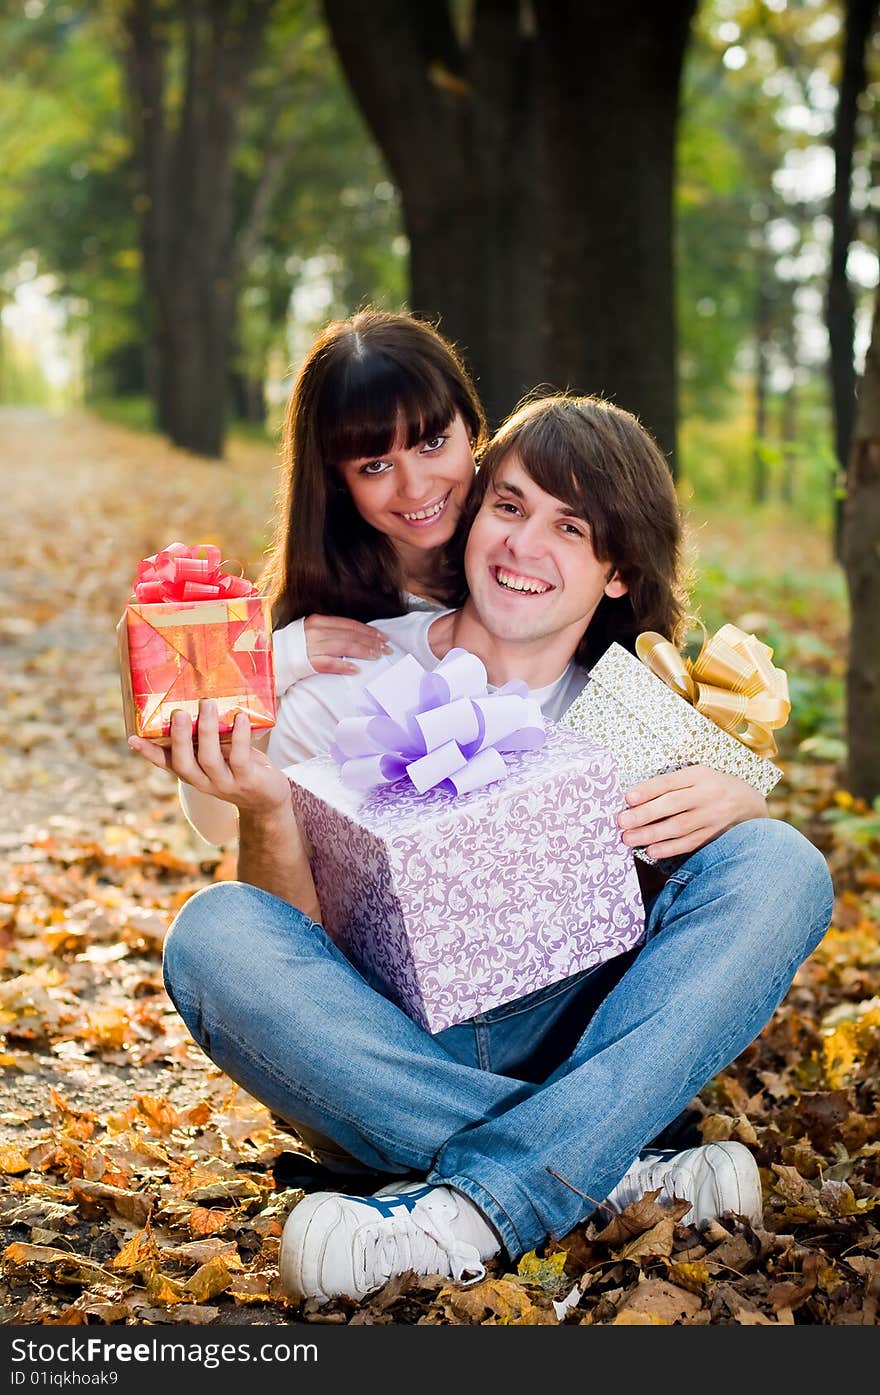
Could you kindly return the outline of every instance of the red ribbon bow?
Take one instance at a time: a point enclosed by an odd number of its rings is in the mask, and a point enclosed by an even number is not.
[[[134,595],[137,602],[143,604],[180,601],[185,602],[258,595],[255,585],[243,577],[221,573],[221,550],[213,545],[188,546],[176,541],[156,554],[139,562],[134,585]]]

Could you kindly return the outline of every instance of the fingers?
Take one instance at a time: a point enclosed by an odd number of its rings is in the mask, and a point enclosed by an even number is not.
[[[666,794],[677,790],[692,789],[698,781],[698,772],[704,768],[691,766],[650,778],[627,790],[625,796],[627,804],[632,807],[646,803]]]
[[[618,817],[618,825],[622,830],[638,832],[646,827],[679,814],[694,806],[693,792],[689,790],[673,790],[665,794],[656,796],[643,804],[622,811]]]
[[[379,657],[383,653],[391,652],[389,643],[381,640],[376,641],[371,638],[365,638],[359,635],[340,635],[338,639],[334,636],[323,641],[323,653],[337,656],[356,657],[368,659]]]
[[[275,771],[268,757],[252,743],[250,722],[246,713],[238,711],[229,734],[220,735],[218,706],[215,700],[204,699],[200,702],[196,732],[190,715],[184,709],[173,712],[170,725],[170,746],[166,749],[137,737],[129,738],[129,748],[198,790],[242,807],[264,807],[267,803],[278,804],[290,795],[286,777],[267,781],[266,771]]]
[[[325,674],[352,674],[360,671],[358,665],[343,659],[314,655],[309,657],[315,672]]]
[[[342,668],[322,666],[320,661],[331,659],[345,660],[353,658],[374,659],[392,651],[387,635],[376,627],[341,617],[309,616],[305,622],[306,644],[309,660],[317,672],[357,672],[356,666]]]
[[[183,746],[187,757],[192,759],[194,766],[206,776],[216,791],[227,791],[231,785],[228,762],[221,744],[217,701],[204,699],[200,702],[197,729],[198,744],[196,749],[190,735]],[[172,750],[174,750],[174,728],[172,724]],[[184,723],[180,724],[183,733]]]
[[[251,764],[253,757],[253,749],[251,743],[251,732],[249,719],[245,713],[238,712],[234,720],[227,755],[229,769],[236,777],[240,777]]]
[[[645,852],[653,859],[659,860],[687,855],[699,848],[708,840],[699,833],[695,833],[685,837],[671,838],[651,843],[645,848]]]
[[[304,624],[307,634],[319,632],[327,634],[336,632],[369,642],[389,642],[389,635],[377,626],[363,623],[347,617],[316,615],[306,617]]]
[[[155,743],[133,735],[128,738],[127,743],[129,749],[156,766],[173,774],[170,752],[165,748],[159,746]]]
[[[653,849],[660,844],[683,839],[695,839],[691,847],[699,846],[701,841],[705,841],[708,830],[701,812],[691,810],[673,817],[659,820],[642,827],[622,833],[622,841],[629,847],[634,848],[638,847],[645,848],[651,856],[655,856]]]

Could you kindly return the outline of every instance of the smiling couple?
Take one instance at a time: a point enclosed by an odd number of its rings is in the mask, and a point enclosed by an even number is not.
[[[461,521],[466,594],[460,607],[382,620],[388,650],[353,673],[316,673],[286,691],[265,753],[252,744],[246,719],[238,718],[230,743],[221,748],[214,705],[202,704],[195,750],[189,717],[174,720],[169,752],[133,740],[133,749],[179,776],[186,815],[211,842],[239,839],[238,881],[209,886],[185,904],[169,932],[164,956],[165,986],[195,1039],[215,1064],[296,1129],[342,1185],[359,1167],[388,1178],[374,1196],[329,1189],[308,1194],[290,1211],[281,1240],[280,1275],[289,1294],[324,1301],[343,1293],[359,1299],[404,1270],[474,1279],[496,1255],[509,1260],[567,1233],[600,1205],[617,1210],[652,1188],[692,1203],[685,1219],[698,1226],[729,1211],[757,1224],[762,1214],[760,1178],[753,1155],[740,1143],[717,1143],[668,1155],[648,1145],[763,1029],[830,921],[833,892],[824,859],[795,829],[769,816],[763,797],[736,777],[698,766],[658,776],[629,791],[619,819],[622,841],[672,863],[673,871],[646,902],[646,934],[635,951],[431,1036],[364,981],[325,933],[284,768],[327,752],[338,720],[355,714],[363,686],[407,653],[431,669],[455,646],[482,658],[492,687],[523,678],[547,717],[559,719],[589,679],[589,669],[614,639],[630,648],[644,628],[672,635],[681,611],[675,595],[681,523],[665,458],[634,417],[604,401],[563,395],[534,401],[513,414],[486,448]]]

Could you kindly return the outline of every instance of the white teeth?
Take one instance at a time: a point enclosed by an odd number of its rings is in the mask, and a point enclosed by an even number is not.
[[[533,579],[517,576],[496,566],[495,573],[497,581],[506,588],[536,594],[543,594],[552,588],[549,585]]]
[[[409,521],[419,521],[433,517],[440,513],[446,502],[446,496],[435,505],[430,508],[411,513],[404,513],[403,517]]]

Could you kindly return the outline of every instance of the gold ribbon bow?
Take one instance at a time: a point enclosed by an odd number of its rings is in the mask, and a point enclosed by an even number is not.
[[[669,641],[656,632],[644,632],[636,639],[636,654],[645,665],[698,711],[760,756],[772,757],[778,750],[771,730],[785,726],[791,709],[786,672],[772,664],[773,649],[731,623],[727,624],[705,640],[697,658],[693,661],[682,656]]]

